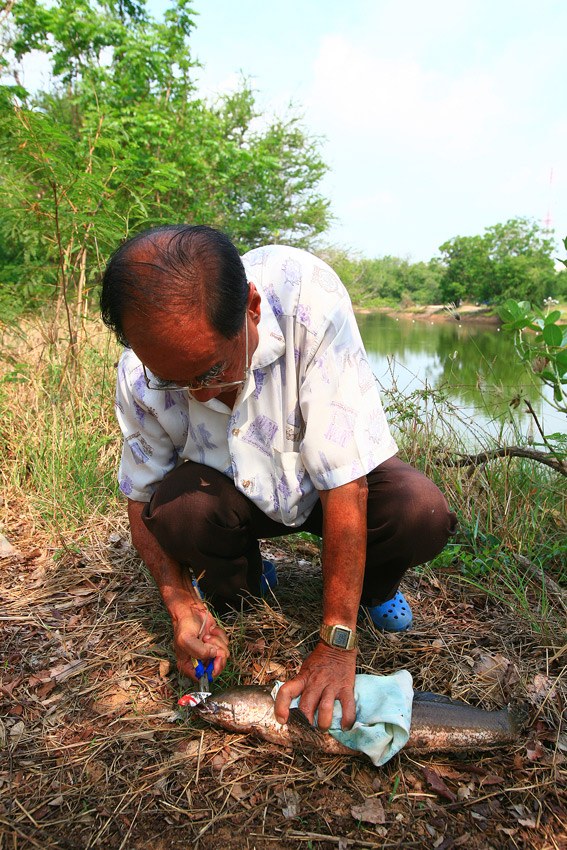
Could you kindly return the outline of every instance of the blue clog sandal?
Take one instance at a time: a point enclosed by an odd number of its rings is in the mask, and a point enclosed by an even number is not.
[[[262,574],[260,584],[260,588],[261,596],[264,597],[268,595],[269,591],[275,588],[278,584],[277,572],[274,563],[266,559],[263,559],[262,566]]]
[[[262,573],[260,583],[260,593],[262,597],[266,596],[270,590],[274,589],[278,584],[277,572],[274,563],[266,559],[263,559],[262,564]],[[202,600],[206,598],[200,587],[196,579],[192,579],[192,583],[196,591]]]
[[[403,631],[409,629],[412,623],[413,619],[411,608],[404,595],[398,590],[393,598],[385,602],[375,606],[365,608],[376,627],[384,631],[393,632]]]

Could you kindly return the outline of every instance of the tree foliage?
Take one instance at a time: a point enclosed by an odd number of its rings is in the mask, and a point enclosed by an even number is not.
[[[4,64],[16,83],[3,86],[0,93],[0,183],[5,200],[0,211],[0,289],[6,305],[16,292],[26,300],[51,289],[65,306],[68,292],[78,295],[78,311],[102,262],[124,235],[163,222],[205,223],[227,231],[241,251],[272,240],[307,247],[329,225],[329,204],[316,189],[326,170],[316,138],[309,137],[296,114],[273,118],[260,115],[250,86],[244,79],[239,89],[210,105],[198,96],[194,79],[196,64],[191,56],[190,41],[194,23],[188,0],[173,0],[162,21],[152,17],[144,0],[19,0],[13,7],[3,36],[9,48]],[[32,95],[19,86],[18,63],[36,49],[48,55],[52,74],[49,89]]]
[[[536,223],[524,218],[518,218],[487,228],[482,236],[463,237],[457,236],[440,246],[441,257],[445,272],[440,280],[443,301],[459,303],[464,300],[476,302],[499,303],[509,298],[524,298],[541,304],[546,297],[561,295],[565,288],[564,276],[558,276],[554,268],[552,236]]]
[[[415,304],[440,303],[440,282],[442,271],[437,261],[411,263],[407,260],[389,256],[374,259],[355,257],[344,251],[329,248],[323,255],[337,272],[348,289],[353,300],[360,306],[372,306],[381,302]]]

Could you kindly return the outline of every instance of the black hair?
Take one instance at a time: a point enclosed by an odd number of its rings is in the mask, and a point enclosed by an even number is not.
[[[245,270],[237,250],[226,234],[204,225],[166,225],[143,231],[122,244],[109,259],[102,280],[100,307],[104,323],[114,331],[119,341],[128,345],[123,326],[125,314],[134,312],[141,317],[150,316],[154,310],[170,313],[204,313],[212,327],[228,339],[232,339],[242,329],[248,296],[248,285]]]

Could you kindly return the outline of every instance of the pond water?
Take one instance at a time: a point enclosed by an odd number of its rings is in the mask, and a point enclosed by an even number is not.
[[[434,323],[427,320],[398,319],[379,314],[357,314],[357,320],[373,371],[384,391],[395,389],[402,394],[419,400],[424,389],[440,390],[458,410],[453,414],[451,424],[471,446],[486,442],[486,436],[511,444],[518,439],[518,433],[540,439],[533,419],[522,402],[516,408],[510,404],[518,395],[529,400],[546,434],[565,432],[566,416],[555,410],[548,400],[552,393],[546,389],[542,398],[542,384],[518,361],[511,337],[493,325],[449,320]]]

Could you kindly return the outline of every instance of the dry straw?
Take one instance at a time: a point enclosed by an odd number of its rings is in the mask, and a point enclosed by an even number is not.
[[[65,375],[52,373],[57,362],[51,340],[31,325],[24,336],[3,335],[3,374],[23,374],[25,381],[0,384],[3,500],[0,509],[0,529],[18,552],[0,560],[2,657],[0,689],[0,848],[163,850],[171,848],[410,848],[561,848],[564,837],[567,740],[564,719],[566,695],[565,616],[557,583],[546,586],[546,618],[537,627],[518,605],[512,588],[500,583],[496,590],[464,584],[454,564],[413,574],[403,585],[415,612],[415,628],[401,635],[381,634],[367,621],[360,621],[360,672],[387,673],[405,667],[413,673],[416,687],[441,692],[491,709],[516,699],[528,706],[528,722],[515,748],[464,756],[411,758],[404,752],[379,771],[363,758],[346,759],[297,753],[205,726],[189,714],[178,712],[176,702],[186,685],[178,680],[171,647],[171,628],[155,587],[131,547],[123,507],[109,483],[94,490],[86,475],[112,475],[118,451],[111,411],[112,360],[96,355],[108,342],[93,344],[88,384],[69,384]],[[225,618],[233,655],[220,683],[261,683],[292,676],[315,640],[321,615],[319,548],[314,541],[295,538],[284,543],[266,542],[263,551],[277,562],[280,583],[275,596]],[[454,469],[448,479],[462,508],[480,511],[488,524],[496,524],[496,507],[479,499],[487,478]],[[542,601],[541,577],[527,570],[521,573],[524,598],[535,607]],[[58,385],[61,398],[44,399]],[[75,463],[83,451],[83,478]],[[61,437],[72,430],[75,442]],[[499,512],[512,510],[504,500]]]

